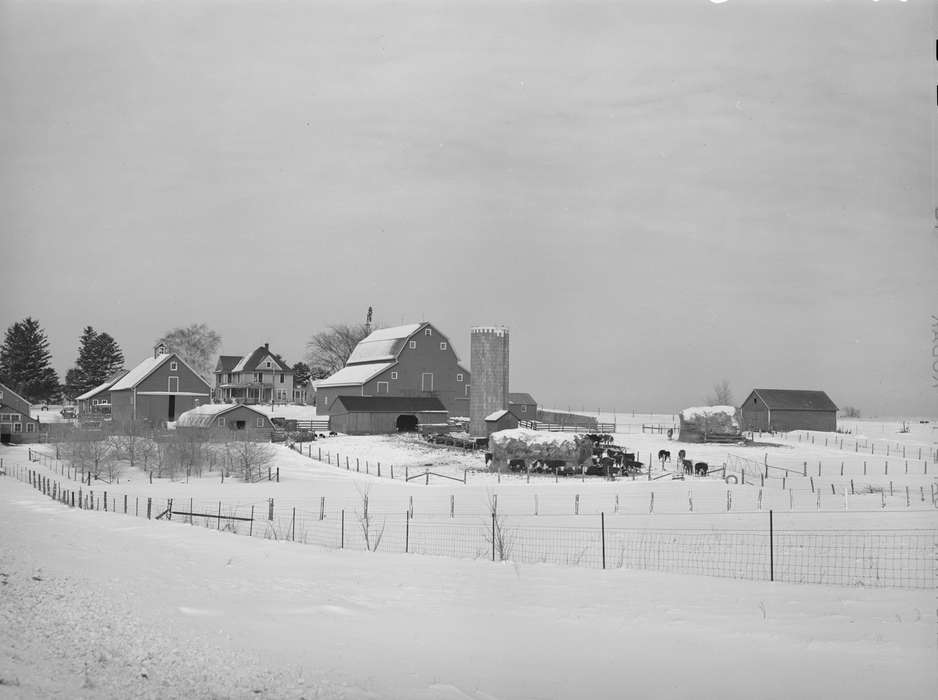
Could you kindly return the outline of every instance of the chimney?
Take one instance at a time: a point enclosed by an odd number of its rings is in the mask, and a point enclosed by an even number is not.
[[[266,351],[269,351],[269,343],[267,342],[265,342],[264,346]]]

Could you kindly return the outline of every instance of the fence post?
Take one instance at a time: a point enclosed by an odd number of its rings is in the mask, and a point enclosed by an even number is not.
[[[291,540],[295,542],[295,513],[296,509],[294,506],[292,510],[291,525]]]
[[[345,520],[344,511],[342,508],[340,516],[340,528],[341,532],[340,539],[340,548],[344,549],[344,522]]]
[[[909,486],[906,486],[905,489],[906,493],[906,497],[907,507],[908,509],[911,505],[910,496],[910,491]]]
[[[654,491],[652,491],[650,495],[649,513],[653,513],[654,509]]]
[[[727,495],[726,508],[727,512],[730,512],[732,508],[732,492],[729,488],[727,491]]]
[[[803,476],[807,477],[807,463],[808,462],[804,461],[803,466]]]
[[[269,497],[268,517],[268,521],[272,521],[274,517],[274,499]]]
[[[831,486],[832,490],[832,495],[836,495],[835,486],[832,482]]]
[[[890,496],[893,496],[894,494],[894,490],[893,481],[890,481]]]
[[[252,536],[253,532],[254,512],[255,505],[254,507],[252,504],[251,509],[251,513],[249,527],[249,537]]]
[[[425,485],[428,485],[429,483],[429,468],[425,469]]]
[[[147,501],[147,520],[151,519],[152,509],[152,498],[148,496]]]
[[[278,484],[280,480],[279,475],[279,465],[276,469],[276,481]]]
[[[320,511],[319,520],[321,521],[324,519],[324,515],[325,497],[323,496],[321,497],[320,506]]]
[[[769,509],[769,535],[770,545],[769,549],[770,557],[770,581],[774,581],[774,535],[773,514],[773,510]]]
[[[617,513],[619,512],[619,493],[615,494],[615,505],[614,512]]]
[[[128,498],[127,494],[124,494],[124,514],[127,514],[128,510]]]
[[[455,501],[455,497],[452,493],[450,499],[450,517],[454,519]]]
[[[413,495],[409,496],[409,508],[408,508],[410,515],[411,519],[413,516],[414,511],[413,502]],[[496,505],[497,503],[497,495],[493,496],[496,500]]]
[[[692,491],[688,489],[689,510],[689,512],[693,512],[693,500]]]
[[[758,510],[761,511],[763,510],[763,490],[764,489],[760,488],[758,494]]]
[[[492,545],[492,560],[494,563],[495,559],[496,539],[495,533],[496,531],[496,514],[493,509],[491,516],[492,523],[491,527]]]
[[[602,567],[605,571],[606,565],[605,539],[604,515],[604,512],[601,512],[601,531],[602,553]]]

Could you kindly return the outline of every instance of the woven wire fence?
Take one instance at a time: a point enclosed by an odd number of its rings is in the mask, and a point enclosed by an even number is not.
[[[938,580],[938,528],[852,529],[798,528],[800,514],[788,514],[789,524],[771,530],[763,514],[747,514],[721,528],[686,513],[677,527],[661,527],[649,521],[639,522],[620,516],[543,516],[503,514],[454,517],[350,510],[308,512],[297,508],[274,510],[269,501],[233,504],[186,499],[157,503],[80,491],[77,503],[74,489],[63,489],[62,484],[19,465],[5,474],[27,483],[64,505],[144,518],[154,518],[254,537],[318,545],[324,548],[406,553],[534,564],[541,563],[594,568],[622,568],[745,579],[850,586],[934,589]]]

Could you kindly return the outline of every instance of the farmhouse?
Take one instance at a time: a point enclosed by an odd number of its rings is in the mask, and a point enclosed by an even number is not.
[[[40,422],[31,416],[30,411],[31,404],[7,386],[0,384],[0,442],[9,444],[14,443],[39,442]]]
[[[220,356],[214,372],[215,376],[214,398],[223,403],[287,403],[294,400],[294,374],[291,368],[270,351],[269,344],[265,343],[247,356],[238,356],[224,355]]]
[[[439,398],[430,396],[339,396],[332,403],[329,424],[331,430],[351,435],[376,434],[417,431],[423,425],[441,425],[447,423],[448,413]]]
[[[437,398],[452,416],[467,416],[469,411],[470,374],[461,364],[447,337],[430,323],[422,322],[374,331],[357,345],[344,367],[329,377],[319,382],[316,388],[316,408],[318,415],[332,414],[333,406],[339,396]]]
[[[161,343],[155,347],[153,356],[145,359],[115,383],[110,389],[112,418],[115,422],[143,421],[155,424],[175,420],[182,413],[202,403],[207,403],[210,395],[210,386],[199,375],[174,353],[168,353],[165,345]]]
[[[176,423],[177,430],[195,430],[209,432],[215,437],[225,438],[234,436],[255,440],[268,440],[274,427],[269,417],[259,410],[248,405],[236,404],[205,404],[186,411],[179,416]]]
[[[103,383],[75,398],[78,408],[78,414],[82,417],[94,416],[101,417],[110,417],[110,390],[117,382],[127,374],[128,370],[122,369],[115,372],[110,376]]]
[[[529,393],[516,393],[510,392],[508,409],[520,420],[536,420],[537,414],[537,402]]]
[[[781,432],[795,430],[836,431],[837,407],[824,391],[805,390],[754,389],[740,407],[742,429],[753,431]]]

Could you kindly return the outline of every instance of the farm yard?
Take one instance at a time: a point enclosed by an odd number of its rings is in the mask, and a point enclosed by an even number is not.
[[[195,673],[209,697],[374,697],[457,698],[569,697],[588,686],[593,697],[620,697],[625,688],[654,696],[674,662],[698,680],[669,691],[671,697],[716,693],[729,697],[835,693],[859,697],[929,697],[934,686],[932,604],[936,535],[932,445],[918,432],[888,438],[917,457],[886,466],[883,456],[818,444],[819,435],[758,436],[756,445],[684,445],[658,433],[621,432],[613,440],[643,456],[681,449],[738,479],[728,484],[721,475],[675,479],[667,462],[633,479],[485,472],[482,452],[432,445],[415,436],[336,436],[294,446],[272,445],[271,479],[250,483],[212,471],[152,480],[141,468],[121,465],[112,483],[83,481],[49,444],[0,448],[6,478],[0,481],[0,520],[8,547],[0,557],[7,592],[0,613],[18,651],[0,643],[0,697],[12,682],[13,697],[38,697],[77,690],[82,697],[157,697],[181,694]],[[97,630],[57,675],[43,676],[21,656],[52,659],[84,625]],[[40,649],[13,619],[18,605],[29,606],[48,646]],[[761,674],[742,677],[732,671],[741,657],[759,666]],[[570,645],[596,650],[565,665]],[[89,512],[54,502],[58,499],[80,498]],[[563,681],[532,666],[564,667]],[[195,648],[207,650],[202,665],[187,661]],[[701,644],[720,651],[701,658]],[[772,553],[768,531],[770,508],[773,512]],[[146,645],[135,641],[146,627]]]

